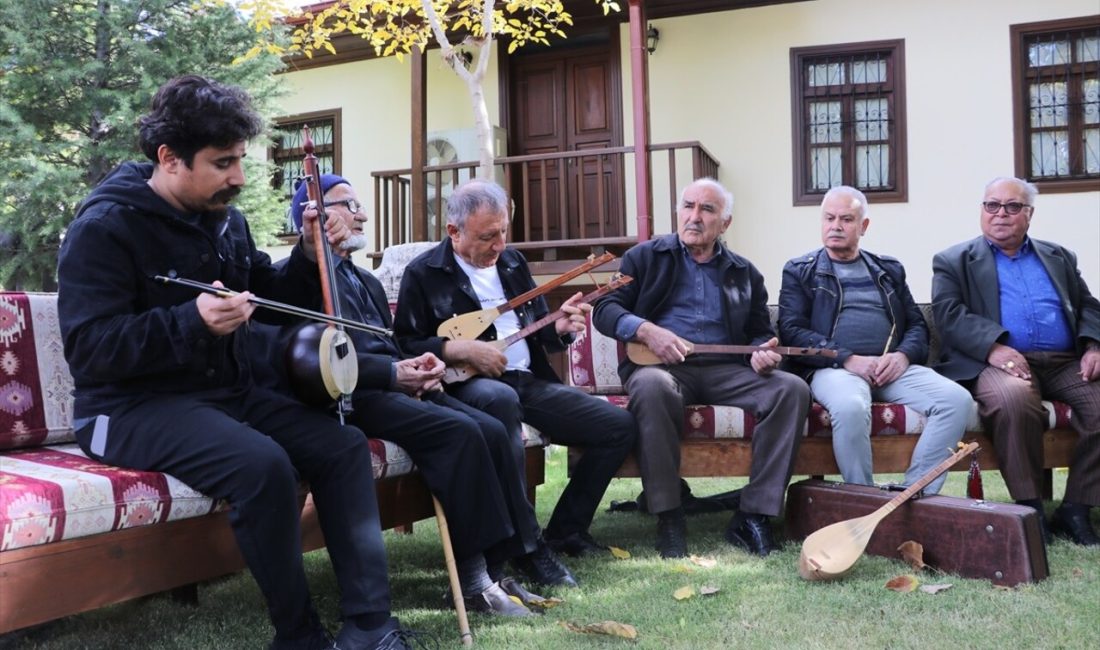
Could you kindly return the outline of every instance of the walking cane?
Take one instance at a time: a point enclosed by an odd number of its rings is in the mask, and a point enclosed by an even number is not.
[[[442,507],[438,499],[433,495],[433,503],[443,548],[447,570],[449,577],[454,606],[458,619],[462,644],[466,646],[473,646],[473,639],[470,629],[463,596],[460,585],[453,549],[450,538],[448,524]]]

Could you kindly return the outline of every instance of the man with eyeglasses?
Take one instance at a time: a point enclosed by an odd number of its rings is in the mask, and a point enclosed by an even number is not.
[[[1059,245],[1027,237],[1038,189],[1032,184],[1016,178],[1000,177],[988,183],[980,209],[982,236],[954,246],[934,256],[932,296],[935,319],[943,340],[943,352],[936,370],[968,387],[978,404],[980,415],[991,434],[1003,477],[1014,500],[1039,510],[1045,540],[1051,531],[1081,545],[1100,546],[1100,541],[1090,521],[1090,508],[1100,504],[1100,380],[1100,302],[1090,293],[1078,269],[1075,253]],[[1049,421],[1041,399],[1059,400],[1072,406],[1072,425],[1081,434],[1069,473],[1063,502],[1055,511],[1048,529],[1043,517],[1041,478],[1043,463],[1042,435]]]
[[[451,522],[449,529],[466,606],[472,611],[514,617],[534,615],[527,605],[543,601],[502,571],[506,561],[527,553],[523,531],[539,527],[520,475],[524,468],[517,467],[508,430],[498,420],[445,394],[439,387],[446,365],[430,351],[409,358],[391,338],[349,329],[358,362],[358,377],[348,421],[371,438],[392,441],[407,452]],[[391,329],[392,320],[382,283],[368,271],[355,266],[350,254],[368,244],[361,226],[368,219],[350,182],[339,175],[323,174],[319,180],[327,217],[345,224],[352,234],[338,246],[335,268],[336,288],[344,318]],[[286,366],[280,361],[296,328],[274,329],[254,326],[253,357],[270,362],[261,380],[282,392],[292,393]],[[291,218],[296,228],[301,228],[304,216],[312,218],[316,210],[308,205],[306,184],[302,183],[291,201]]]

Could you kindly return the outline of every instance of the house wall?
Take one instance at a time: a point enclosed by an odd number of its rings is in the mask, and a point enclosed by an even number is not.
[[[909,201],[871,205],[871,225],[863,244],[871,251],[897,256],[907,266],[914,295],[920,302],[930,299],[931,257],[946,246],[979,235],[979,203],[985,183],[995,176],[1013,174],[1013,145],[1009,25],[1096,14],[1096,0],[966,0],[820,0],[653,21],[661,38],[649,62],[652,142],[701,141],[720,162],[720,178],[735,194],[734,222],[726,236],[729,246],[752,259],[765,276],[773,300],[777,297],[784,261],[820,246],[817,207],[792,207],[790,53],[792,47],[892,39],[905,40],[908,135]],[[343,105],[343,169],[369,206],[373,203],[370,171],[409,167],[409,63],[383,58],[286,74],[292,92],[285,102],[288,114]],[[1100,293],[1100,192],[1040,195],[1031,231],[1035,237],[1066,243],[1077,251],[1082,272],[1094,294]],[[428,130],[473,127],[465,86],[431,51],[428,63]],[[628,30],[622,27],[624,139],[632,144]],[[655,232],[670,231],[670,197],[655,192]],[[484,85],[491,121],[499,125],[496,65]],[[628,230],[635,233],[633,188],[628,187]],[[654,175],[662,186],[668,173],[655,166]]]
[[[908,129],[909,200],[905,203],[871,204],[871,223],[863,244],[869,250],[899,257],[908,269],[910,285],[918,302],[930,299],[932,255],[946,247],[979,234],[979,204],[987,180],[1014,172],[1009,25],[1096,14],[1096,0],[1037,2],[1030,0],[892,0],[822,0],[654,21],[661,34],[657,49],[649,61],[652,142],[700,140],[721,163],[719,180],[734,192],[733,224],[725,236],[730,247],[752,259],[765,276],[772,300],[778,295],[784,261],[820,246],[817,207],[792,207],[790,48],[904,38]],[[1039,195],[1030,234],[1075,248],[1082,272],[1094,294],[1100,293],[1100,192]],[[624,103],[629,108],[630,78],[624,72]],[[667,204],[655,197],[655,215],[667,214]],[[628,57],[628,33],[623,26],[623,58]],[[631,117],[627,108],[625,133],[632,134]]]

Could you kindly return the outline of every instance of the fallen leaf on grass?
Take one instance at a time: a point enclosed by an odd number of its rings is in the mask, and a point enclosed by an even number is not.
[[[708,596],[716,594],[720,591],[720,587],[711,586],[707,585],[700,588],[698,593],[702,596]]]
[[[711,568],[717,566],[717,559],[692,555],[688,559],[695,565],[706,568]]]
[[[676,590],[673,594],[673,596],[676,600],[681,601],[690,598],[694,596],[696,592],[694,587],[689,585],[690,586],[684,586]]]
[[[936,594],[940,592],[945,591],[953,587],[953,585],[945,583],[943,584],[934,584],[924,585],[920,586],[920,590],[925,593]]]
[[[555,597],[548,597],[541,600],[532,601],[528,604],[528,608],[550,609],[564,603],[562,599]]]
[[[891,579],[885,585],[886,588],[900,593],[907,593],[912,591],[919,585],[919,581],[915,576],[909,575],[901,575]]]
[[[900,553],[903,560],[910,565],[913,569],[918,570],[925,568],[926,564],[923,561],[923,547],[920,543],[910,540],[901,544],[897,549]]]
[[[510,594],[508,597],[512,601],[518,605],[522,606],[526,607],[525,606],[522,600],[518,597]]]
[[[564,621],[558,622],[566,629],[572,632],[590,634],[600,634],[625,638],[633,640],[637,638],[637,630],[632,625],[621,623],[614,621],[605,621],[598,623],[584,625],[580,625]]]
[[[1072,576],[1076,578],[1082,577],[1084,574],[1083,570],[1079,568],[1073,568],[1071,572]]]
[[[628,559],[632,556],[629,552],[619,547],[611,546],[610,551],[613,556],[618,559]]]

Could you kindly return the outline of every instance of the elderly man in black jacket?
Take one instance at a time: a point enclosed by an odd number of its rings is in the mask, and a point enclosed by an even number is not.
[[[1041,475],[1043,464],[1042,433],[1049,423],[1041,398],[1067,402],[1073,409],[1072,425],[1080,434],[1063,501],[1054,514],[1050,530],[1083,545],[1100,546],[1100,541],[1089,519],[1089,509],[1100,503],[1100,302],[1089,291],[1079,271],[1074,253],[1059,245],[1027,236],[1038,191],[1033,184],[1014,178],[997,178],[987,184],[979,213],[982,235],[936,254],[933,261],[933,310],[945,349],[936,370],[968,387],[979,405],[979,412],[991,433],[1001,469],[1012,498],[1042,512]]]
[[[781,339],[790,346],[827,348],[839,352],[835,359],[808,356],[792,358],[794,368],[809,380],[815,399],[827,409],[832,422],[832,443],[836,460],[846,483],[873,485],[871,442],[871,405],[873,399],[905,404],[927,416],[927,421],[905,475],[904,484],[910,485],[947,458],[963,434],[973,403],[967,390],[923,365],[928,355],[928,332],[926,323],[908,288],[904,267],[894,258],[876,255],[861,248],[860,242],[870,223],[865,195],[857,189],[841,185],[826,192],[821,205],[822,248],[789,261],[784,267],[779,303],[779,327]],[[929,494],[938,493],[947,477],[944,473],[925,488]]]
[[[598,301],[593,318],[597,329],[620,340],[643,342],[663,363],[640,368],[626,359],[619,368],[639,429],[637,453],[649,511],[658,514],[657,547],[663,558],[681,557],[687,554],[686,529],[679,478],[680,444],[684,404],[704,403],[739,406],[757,418],[753,434],[750,482],[741,492],[740,509],[732,518],[725,534],[730,543],[765,557],[776,548],[766,517],[779,515],[810,405],[810,390],[800,378],[777,369],[782,357],[766,348],[747,356],[703,355],[689,356],[686,342],[710,344],[750,344],[774,348],[778,343],[770,323],[763,277],[748,260],[728,250],[719,239],[731,223],[732,195],[714,179],[699,179],[684,189],[679,202],[679,232],[642,243],[625,253],[620,270],[635,281]]]
[[[507,196],[499,184],[475,179],[460,186],[447,200],[447,238],[409,264],[403,274],[394,328],[401,346],[410,354],[432,353],[450,364],[467,364],[478,377],[448,386],[448,392],[464,402],[486,411],[504,423],[512,438],[517,467],[523,467],[522,421],[531,424],[555,443],[584,448],[584,453],[556,506],[542,537],[530,540],[527,555],[514,559],[513,564],[530,579],[543,584],[576,585],[575,579],[554,553],[576,555],[607,550],[591,538],[588,528],[608,484],[635,443],[636,431],[632,415],[608,402],[562,384],[548,362],[545,349],[562,350],[575,332],[585,328],[584,305],[575,305],[579,292],[562,305],[565,315],[527,338],[515,342],[503,351],[487,342],[493,339],[503,339],[548,314],[547,302],[541,297],[497,318],[477,340],[450,340],[436,335],[441,323],[456,315],[496,307],[536,287],[523,255],[505,245],[509,224]]]

